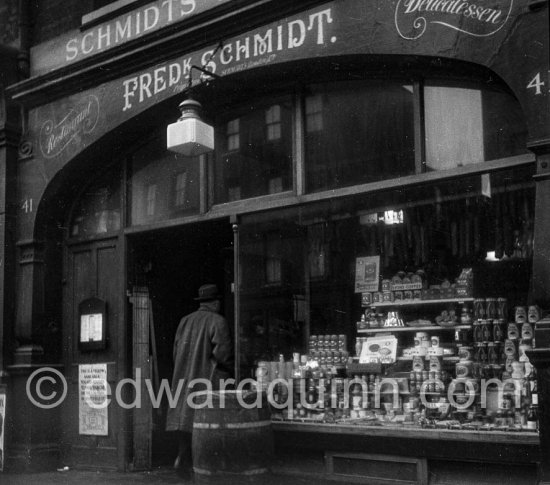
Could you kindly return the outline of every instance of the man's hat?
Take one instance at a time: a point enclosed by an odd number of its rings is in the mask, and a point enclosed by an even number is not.
[[[203,301],[216,300],[221,299],[222,295],[220,295],[216,284],[205,284],[200,287],[198,291],[198,297],[194,299],[198,301]]]

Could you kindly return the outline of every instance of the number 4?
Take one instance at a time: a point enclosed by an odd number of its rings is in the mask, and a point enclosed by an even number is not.
[[[21,207],[22,210],[26,213],[33,212],[33,200],[31,197],[30,199],[26,199]]]
[[[545,84],[541,79],[541,74],[540,72],[536,74],[536,75],[530,82],[527,86],[528,90],[530,88],[534,88],[535,90],[535,94],[538,95],[542,94],[542,92],[541,87],[545,85]]]

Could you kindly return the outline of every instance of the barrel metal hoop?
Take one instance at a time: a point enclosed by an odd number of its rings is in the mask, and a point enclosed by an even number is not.
[[[239,423],[227,423],[223,424],[217,423],[201,423],[197,422],[193,423],[193,428],[198,429],[244,429],[257,428],[262,427],[271,426],[271,420],[260,421]]]

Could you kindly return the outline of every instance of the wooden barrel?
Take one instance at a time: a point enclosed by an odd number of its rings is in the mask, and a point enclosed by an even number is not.
[[[193,466],[196,480],[213,483],[220,481],[228,484],[233,477],[239,483],[259,476],[268,472],[273,459],[273,439],[269,406],[265,394],[242,391],[208,391],[193,400],[202,409],[195,409],[192,440]]]

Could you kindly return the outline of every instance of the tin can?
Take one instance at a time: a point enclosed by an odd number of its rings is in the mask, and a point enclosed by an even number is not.
[[[483,365],[487,364],[488,360],[487,351],[487,345],[486,343],[478,342],[477,344],[476,342],[476,346],[475,361]]]
[[[484,342],[488,342],[492,340],[493,336],[493,323],[492,319],[484,319],[486,320],[481,320],[481,329],[482,341]]]
[[[476,320],[473,325],[473,341],[477,343],[482,341],[483,337],[482,330],[482,320]]]
[[[491,320],[496,318],[498,317],[497,310],[497,299],[495,298],[487,298],[485,302],[485,310],[486,318]]]
[[[339,335],[338,336],[338,350],[341,351],[347,351],[347,337],[345,334],[341,334]]]
[[[508,319],[508,302],[506,298],[500,297],[497,300],[497,318],[505,320],[505,323]]]
[[[489,342],[487,348],[488,360],[488,364],[493,365],[497,365],[499,361],[499,360],[496,348],[494,342]]]
[[[429,367],[431,371],[440,371],[442,365],[441,358],[437,356],[432,356],[430,359]]]
[[[520,335],[519,327],[518,327],[517,323],[511,322],[509,323],[508,324],[507,333],[508,339],[513,340],[519,339]]]
[[[503,342],[505,338],[505,329],[506,323],[505,319],[499,318],[501,319],[495,320],[493,322],[493,341],[496,342]]]
[[[309,340],[309,344],[308,344],[310,353],[311,352],[316,351],[318,347],[318,339],[317,335],[310,335]]]
[[[527,320],[527,308],[523,306],[516,306],[515,309],[515,322],[518,323],[525,323]]]
[[[505,354],[507,358],[513,358],[517,355],[516,346],[514,340],[508,339],[507,339],[504,344],[504,354]]]
[[[475,299],[474,302],[474,319],[478,320],[481,319],[485,318],[486,314],[485,309],[485,299]]]
[[[527,322],[522,325],[521,330],[521,338],[524,340],[530,340],[532,339],[534,335],[533,330],[533,326],[531,323]]]
[[[536,323],[541,318],[541,314],[540,309],[537,305],[532,305],[528,307],[528,322],[532,323]]]
[[[370,292],[363,292],[362,295],[361,302],[363,307],[365,307],[370,306],[373,302],[373,294]]]
[[[423,358],[419,356],[414,356],[416,357],[413,357],[412,369],[416,372],[420,372],[421,373],[424,368],[424,363]],[[422,380],[422,376],[420,373],[420,378],[418,378],[418,380]]]

